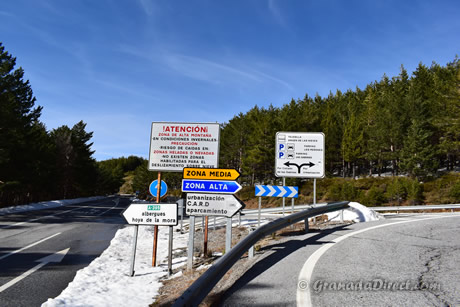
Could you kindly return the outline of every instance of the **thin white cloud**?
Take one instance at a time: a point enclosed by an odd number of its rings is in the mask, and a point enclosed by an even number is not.
[[[190,78],[214,84],[224,84],[235,83],[246,84],[249,82],[263,83],[268,80],[274,82],[291,89],[291,87],[287,82],[254,69],[242,69],[227,65],[196,57],[174,54],[165,55],[167,64],[173,69],[179,73]]]
[[[0,16],[12,17],[16,17],[17,16],[9,12],[1,11],[0,12]]]
[[[156,8],[154,4],[153,0],[139,0],[139,3],[145,14],[149,15],[147,16],[152,16],[154,13]]]
[[[286,20],[285,19],[281,11],[276,2],[278,1],[276,0],[268,0],[268,8],[271,13],[278,24],[286,28],[287,26]]]

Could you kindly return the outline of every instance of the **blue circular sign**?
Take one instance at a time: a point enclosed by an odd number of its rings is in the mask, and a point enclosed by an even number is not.
[[[156,180],[152,182],[149,187],[149,191],[152,196],[157,197],[158,180]],[[162,197],[166,195],[168,188],[165,182],[162,180],[161,182],[160,197]]]

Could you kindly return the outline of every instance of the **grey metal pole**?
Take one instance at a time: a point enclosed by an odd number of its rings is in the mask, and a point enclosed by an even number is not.
[[[226,233],[226,240],[225,251],[226,253],[230,251],[231,250],[232,232],[232,218],[230,217],[227,218]]]
[[[260,227],[261,221],[261,197],[259,197],[258,208],[258,227]]]
[[[183,199],[179,199],[178,203],[179,203],[180,222],[180,232],[183,233],[183,226],[184,210],[185,212],[184,207],[184,201]]]
[[[308,233],[309,229],[309,227],[308,218],[304,220],[305,228],[305,233]]]
[[[134,272],[135,258],[137,242],[138,234],[138,230],[139,226],[135,224],[134,231],[133,245],[131,262],[130,271],[130,275],[131,277],[134,276]]]
[[[169,226],[169,232],[168,257],[168,274],[169,276],[172,275],[172,259],[173,241],[173,226]]]
[[[249,258],[253,258],[254,256],[254,245],[253,245],[249,248],[248,252],[248,256]],[[250,234],[251,233],[255,230],[251,227],[249,229]]]
[[[284,217],[285,215],[285,197],[283,197],[282,199],[283,213],[282,211]],[[282,180],[283,182],[283,188],[285,185],[285,177],[281,178],[284,180]]]
[[[292,210],[292,214],[294,214],[294,198],[291,198],[291,204]],[[294,229],[294,224],[292,224],[291,227],[291,229]]]
[[[195,222],[195,216],[190,216],[189,225],[189,238],[187,256],[188,254],[187,265],[187,270],[192,270],[193,266],[193,258],[194,242]]]
[[[313,183],[313,206],[317,205],[316,204],[316,178],[314,178]],[[316,217],[314,217],[313,219],[315,226],[316,224]],[[308,219],[307,220],[306,218],[305,223],[308,227]]]
[[[314,178],[313,185],[313,204],[316,205],[316,178]]]

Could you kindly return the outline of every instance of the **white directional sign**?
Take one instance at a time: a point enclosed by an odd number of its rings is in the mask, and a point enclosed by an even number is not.
[[[128,223],[128,224],[141,225],[173,226],[178,225],[178,207],[176,203],[132,203],[122,214]]]
[[[277,132],[276,139],[275,176],[280,177],[320,178],[325,177],[325,138],[323,133],[286,132]]]
[[[150,146],[148,169],[152,171],[163,171],[182,172],[185,167],[198,168],[218,168],[220,125],[217,123],[192,123],[154,122],[151,129]]]
[[[235,214],[242,208],[242,204],[240,202],[234,195],[218,194],[187,193],[186,206],[186,214],[193,216],[220,216],[231,217]]]

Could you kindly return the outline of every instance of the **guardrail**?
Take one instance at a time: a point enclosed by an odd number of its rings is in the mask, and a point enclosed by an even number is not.
[[[386,206],[370,207],[366,207],[375,211],[414,211],[421,210],[421,211],[425,210],[456,209],[460,209],[460,204],[442,204],[438,205],[428,205],[406,206]],[[265,208],[261,209],[262,213],[281,213],[283,209],[280,207],[275,207],[273,208]],[[308,208],[312,207],[312,205],[294,205],[294,211],[304,210]],[[257,214],[258,209],[250,209],[248,210],[243,210],[243,214]],[[285,212],[291,212],[293,207],[287,207],[286,205]],[[315,206],[322,205],[323,204],[319,204]]]
[[[460,209],[460,204],[443,204],[439,205],[429,205],[407,206],[396,206],[374,207],[369,207],[369,209],[371,209],[375,211],[408,211],[431,210],[452,209],[450,210],[456,209]]]
[[[173,305],[174,307],[185,306],[198,306],[202,301],[231,267],[239,260],[241,256],[262,238],[276,231],[298,222],[317,215],[344,209],[348,207],[348,201],[342,201],[313,207],[306,210],[283,217],[273,221],[258,228],[233,247],[232,249],[221,258],[202,275],[177,299]]]

